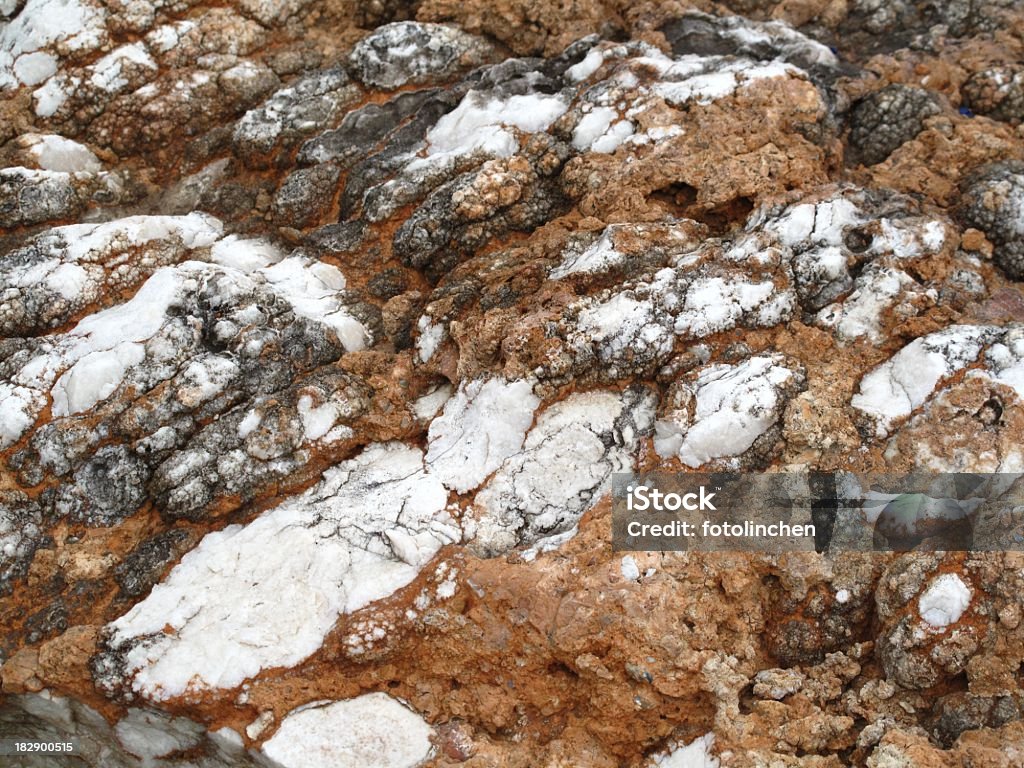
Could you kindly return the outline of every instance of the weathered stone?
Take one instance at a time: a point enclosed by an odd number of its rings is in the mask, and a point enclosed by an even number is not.
[[[863,523],[833,512],[859,473],[955,472],[1003,493],[1024,467],[1024,296],[1019,288],[1024,141],[1018,127],[1021,8],[1013,1],[729,0],[725,4],[520,0],[131,2],[0,0],[0,431],[0,732],[78,744],[84,765],[129,768],[249,766],[679,766],[1010,766],[1023,750],[1024,563],[1021,509],[961,508],[954,521],[975,551],[918,551],[923,543],[959,544],[932,513],[949,499],[887,501],[863,543]],[[628,471],[816,473],[813,552],[615,552],[610,542],[613,475]]]

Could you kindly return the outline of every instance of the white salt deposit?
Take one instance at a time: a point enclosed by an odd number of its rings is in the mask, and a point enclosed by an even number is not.
[[[959,575],[951,573],[941,575],[932,581],[926,590],[919,598],[918,607],[921,618],[933,629],[944,629],[959,620],[970,604],[972,592]]]
[[[215,243],[211,250],[210,259],[213,263],[234,268],[247,273],[273,265],[280,261],[284,255],[278,247],[264,240],[258,239],[245,239],[235,235],[230,235]]]
[[[263,744],[262,753],[280,768],[338,768],[342,766],[359,766],[363,768],[413,768],[431,755],[433,748],[430,738],[433,730],[422,718],[395,699],[383,693],[370,693],[345,701],[313,703],[289,713],[273,736]]]
[[[445,405],[442,415],[434,419],[429,429],[426,462],[432,475],[438,478],[449,488],[464,493],[477,487],[510,456],[522,447],[525,434],[533,420],[533,414],[540,401],[533,393],[531,383],[521,380],[509,381],[499,378],[475,380],[461,385],[456,393]]]
[[[552,405],[540,414],[520,450],[506,460],[476,497],[475,505],[478,515],[466,531],[466,538],[474,540],[477,548],[492,553],[502,552],[522,544],[531,544],[546,536],[561,533],[575,526],[584,513],[609,490],[611,473],[631,470],[640,435],[648,430],[653,420],[655,403],[653,397],[606,391],[577,393]]]
[[[0,90],[25,85],[36,85],[57,71],[57,58],[49,50],[58,42],[69,51],[97,48],[107,37],[104,20],[105,13],[101,6],[85,0],[27,0],[20,13],[11,21],[0,25]]]
[[[627,580],[634,581],[640,577],[640,570],[634,557],[630,555],[625,555],[620,562],[620,571],[623,578]]]
[[[75,141],[56,135],[49,134],[45,135],[31,134],[20,138],[30,143],[29,150],[39,167],[44,170],[72,173],[96,173],[102,170],[102,166],[98,159],[89,149]]]
[[[341,613],[354,611],[410,583],[419,569],[395,553],[388,534],[403,534],[405,547],[413,549],[418,564],[427,561],[441,546],[460,537],[445,509],[447,494],[439,480],[425,473],[420,450],[397,444],[368,446],[359,456],[329,469],[319,484],[243,526],[234,525],[206,536],[143,601],[110,625],[115,647],[127,643],[127,670],[136,691],[155,701],[180,695],[190,688],[232,688],[267,667],[293,666],[315,652]]]
[[[887,436],[897,421],[908,416],[927,400],[941,380],[964,368],[978,357],[985,343],[994,334],[991,328],[961,325],[951,327],[911,342],[890,359],[869,373],[861,380],[859,393],[852,398],[851,405],[874,420],[879,437]]]
[[[432,358],[438,347],[447,336],[444,323],[434,323],[429,316],[424,315],[419,318],[417,325],[419,333],[417,340],[417,350],[420,361],[426,363]]]
[[[296,315],[320,322],[334,329],[346,351],[357,351],[365,348],[370,343],[370,334],[360,321],[351,314],[341,300],[339,293],[346,285],[345,278],[337,268],[326,263],[295,255],[259,271],[291,305]]]
[[[650,764],[651,768],[719,768],[720,760],[711,753],[715,740],[714,733],[708,733],[687,745],[676,747],[668,752],[654,756]]]
[[[155,71],[158,67],[142,42],[135,42],[117,48],[93,64],[86,68],[90,83],[98,88],[109,93],[118,93],[127,86],[129,81],[126,69],[132,65]]]
[[[576,273],[591,274],[601,273],[622,262],[624,255],[615,249],[612,238],[617,226],[613,225],[606,228],[599,238],[589,247],[577,255],[567,254],[562,261],[550,274],[550,279],[559,280]]]
[[[738,456],[752,446],[754,441],[778,420],[782,406],[780,389],[794,377],[795,373],[783,365],[777,356],[757,356],[736,365],[724,364],[711,365],[701,370],[690,387],[695,403],[690,424],[680,424],[673,420],[656,422],[655,450],[663,457],[676,456],[687,466],[698,467],[713,459]]]
[[[502,99],[471,90],[455,109],[442,117],[427,133],[427,157],[415,160],[407,166],[407,170],[413,171],[430,165],[479,152],[498,157],[508,157],[518,151],[519,143],[509,127],[528,133],[543,131],[567,110],[567,105],[561,97],[538,94],[517,95]]]

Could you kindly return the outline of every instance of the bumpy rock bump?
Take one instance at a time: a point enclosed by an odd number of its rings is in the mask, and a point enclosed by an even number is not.
[[[935,96],[923,89],[893,84],[866,96],[853,107],[850,117],[849,149],[851,161],[871,165],[882,162],[899,147],[919,134],[926,118],[939,113],[941,109]]]
[[[960,218],[968,225],[983,231],[995,247],[994,259],[1010,277],[1017,280],[1024,280],[1024,227],[1021,223],[1024,212],[1024,163],[1017,161],[1007,161],[980,169],[965,180],[959,211]]]

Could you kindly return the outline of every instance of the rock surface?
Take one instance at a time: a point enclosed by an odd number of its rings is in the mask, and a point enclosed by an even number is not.
[[[610,475],[631,469],[1024,472],[1024,12],[1013,0],[636,2],[247,0],[136,3],[88,0],[0,0],[0,733],[77,742],[87,766],[612,766],[1001,767],[1021,764],[1024,558],[1020,552],[771,554],[617,553],[610,548]],[[22,757],[17,765],[55,765],[51,758]]]

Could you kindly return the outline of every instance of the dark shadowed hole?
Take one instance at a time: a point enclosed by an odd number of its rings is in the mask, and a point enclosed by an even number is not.
[[[704,213],[703,220],[709,227],[713,235],[722,235],[745,223],[754,206],[753,200],[742,195]]]
[[[649,195],[649,200],[657,203],[670,214],[679,217],[687,217],[697,200],[697,188],[682,182],[677,182],[657,190]]]
[[[555,661],[548,665],[547,670],[549,674],[554,675],[560,674],[574,677],[578,677],[577,673],[567,665],[559,661]]]
[[[844,244],[848,250],[854,253],[863,253],[869,249],[873,241],[873,235],[860,228],[855,228],[846,232],[844,236]]]

